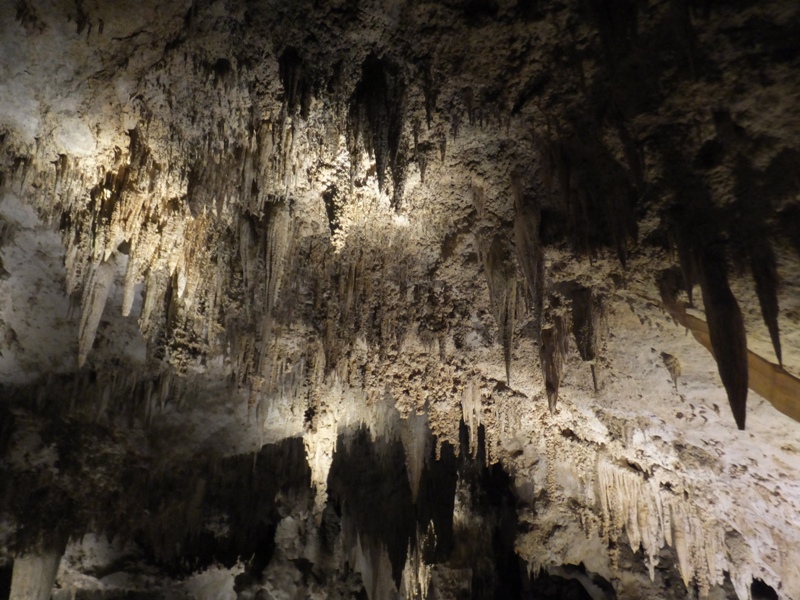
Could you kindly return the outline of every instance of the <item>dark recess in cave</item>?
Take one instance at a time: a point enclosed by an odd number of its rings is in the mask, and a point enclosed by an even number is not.
[[[7,600],[10,596],[13,567],[13,561],[9,561],[6,565],[0,566],[0,600]]]
[[[753,600],[778,600],[779,597],[776,591],[762,580],[758,578],[754,578],[751,585],[751,594]]]

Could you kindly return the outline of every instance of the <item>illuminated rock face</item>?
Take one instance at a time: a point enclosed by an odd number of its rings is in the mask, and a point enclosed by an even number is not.
[[[489,0],[462,2],[73,2],[23,0],[0,5],[0,405],[0,573],[13,598],[41,597],[35,565],[59,564],[53,597],[142,595],[171,598],[560,598],[800,597],[800,423],[800,300],[800,75],[800,7],[787,2],[626,3]]]

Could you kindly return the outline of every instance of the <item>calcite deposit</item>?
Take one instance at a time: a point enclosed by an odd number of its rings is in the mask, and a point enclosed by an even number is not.
[[[0,0],[0,596],[14,600],[96,598],[298,599],[625,598],[800,599],[800,37],[800,4],[784,0],[181,0]]]

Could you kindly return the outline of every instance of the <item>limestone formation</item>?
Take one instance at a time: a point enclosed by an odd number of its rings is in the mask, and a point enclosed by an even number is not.
[[[800,5],[788,1],[414,0],[140,0],[10,0],[0,3],[0,598],[388,599],[505,598],[800,598],[800,180]]]

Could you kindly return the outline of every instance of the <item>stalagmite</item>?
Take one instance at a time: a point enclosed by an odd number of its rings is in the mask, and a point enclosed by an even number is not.
[[[429,593],[431,582],[431,574],[432,570],[431,565],[426,564],[423,558],[423,553],[422,546],[430,533],[424,535],[418,532],[416,544],[409,543],[406,560],[401,579],[400,594],[407,600],[412,600],[425,599],[429,598]]]
[[[50,552],[41,554],[29,554],[18,557],[14,560],[11,587],[9,600],[50,600],[51,594],[61,558],[61,552]]]
[[[386,549],[380,541],[373,540],[366,536],[358,535],[354,550],[354,567],[361,575],[369,600],[382,600],[396,597],[397,590],[392,577],[392,566]]]

